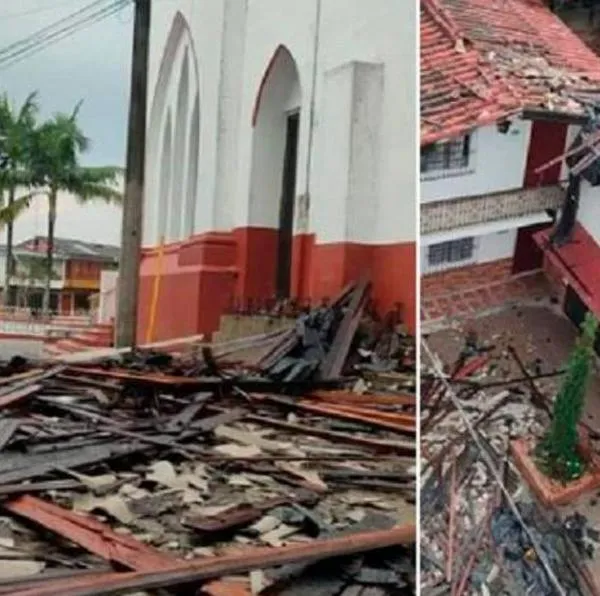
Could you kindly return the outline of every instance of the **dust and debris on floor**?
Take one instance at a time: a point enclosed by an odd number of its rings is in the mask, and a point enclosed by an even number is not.
[[[509,442],[517,437],[540,438],[551,420],[553,400],[563,375],[563,369],[576,337],[576,327],[560,313],[546,306],[510,307],[493,314],[458,322],[423,338],[421,406],[421,593],[429,596],[446,594],[456,596],[469,594],[510,595],[599,594],[594,559],[598,547],[600,516],[592,517],[582,514],[581,507],[549,509],[537,501],[520,475],[512,459]],[[584,423],[593,439],[600,438],[593,426],[597,405],[598,379],[597,374],[590,386]]]
[[[18,596],[182,593],[236,596],[255,594],[372,596],[415,593],[415,343],[398,321],[376,321],[366,310],[369,283],[350,285],[332,304],[301,314],[294,328],[217,346],[192,346],[180,353],[135,351],[98,359],[92,354],[73,354],[54,361],[34,361],[16,356],[0,365],[0,593]],[[257,358],[236,360],[237,355],[253,349]]]

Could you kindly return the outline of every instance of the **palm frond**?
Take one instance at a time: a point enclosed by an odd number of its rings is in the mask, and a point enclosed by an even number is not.
[[[102,200],[108,203],[122,203],[122,194],[117,184],[118,171],[114,168],[106,167],[93,167],[91,168],[78,168],[69,172],[67,177],[64,180],[64,188],[76,196],[79,202],[83,203],[95,200]]]
[[[3,178],[4,185],[8,188],[13,187],[29,187],[34,186],[34,177],[31,171],[25,168],[17,168],[6,171]]]
[[[30,207],[31,202],[36,196],[40,194],[39,192],[33,192],[18,198],[11,204],[0,209],[0,227],[14,221]]]
[[[34,91],[27,96],[19,111],[16,121],[18,123],[29,128],[34,126],[39,110],[38,95],[38,91]]]
[[[77,184],[76,184],[70,189],[80,203],[87,203],[96,200],[100,200],[110,204],[118,204],[122,203],[123,197],[122,193],[111,186],[99,183],[89,182],[82,182]]]
[[[20,108],[16,110],[5,95],[0,98],[0,151],[3,155],[3,170],[9,170],[26,167],[31,148],[31,140],[33,131],[35,127],[39,108],[37,100],[37,92],[29,94]]]

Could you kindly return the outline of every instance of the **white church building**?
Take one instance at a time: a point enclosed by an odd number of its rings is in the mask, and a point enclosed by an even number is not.
[[[374,305],[382,315],[400,303],[408,326],[415,326],[415,199],[416,193],[417,3],[390,0],[171,0],[153,2],[149,80],[147,156],[139,333],[145,333],[153,288],[159,286],[156,339],[210,332],[217,330],[220,316],[232,304],[275,297],[314,301],[333,296],[347,284],[366,274],[372,282]]]

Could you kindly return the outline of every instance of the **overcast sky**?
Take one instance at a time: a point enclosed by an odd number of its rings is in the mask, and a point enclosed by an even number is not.
[[[16,64],[5,68],[0,65],[0,93],[6,93],[19,104],[32,91],[38,90],[42,116],[49,116],[58,111],[69,112],[82,99],[80,122],[85,133],[91,140],[91,149],[82,162],[88,165],[124,165],[133,19],[132,7],[128,7],[120,13],[62,40]],[[42,28],[47,26],[89,4],[93,0],[21,0],[17,2],[0,0],[0,50]],[[120,215],[114,208],[98,205],[81,209],[68,199],[59,207],[56,236],[116,244],[120,237]],[[15,223],[15,234],[17,242],[36,234],[45,235],[47,212],[45,202],[41,201]],[[4,242],[4,234],[0,231],[0,242]],[[103,6],[107,0],[96,0]]]
[[[31,91],[38,90],[43,115],[50,115],[58,111],[68,112],[83,99],[80,118],[82,127],[93,143],[85,162],[97,165],[124,165],[130,63],[133,16],[132,8],[128,7],[121,12],[72,35],[8,68],[0,67],[0,89],[20,103]],[[18,41],[41,28],[47,26],[89,4],[93,0],[21,0],[17,2],[2,0],[0,4],[0,48]],[[95,0],[102,6],[109,0]]]

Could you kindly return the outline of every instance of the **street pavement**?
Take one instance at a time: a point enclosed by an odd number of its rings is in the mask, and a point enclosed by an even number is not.
[[[42,356],[43,345],[42,341],[34,340],[8,339],[0,338],[0,360],[9,360],[12,356],[19,355],[28,358],[38,358]]]

